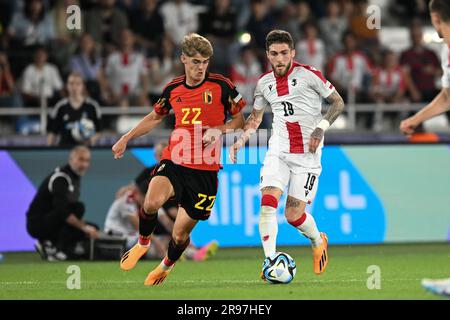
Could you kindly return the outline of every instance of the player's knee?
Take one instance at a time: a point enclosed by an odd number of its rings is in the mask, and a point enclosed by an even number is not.
[[[298,211],[291,208],[286,208],[284,214],[286,219],[288,223],[290,223],[294,221],[300,217],[303,213],[304,212],[298,212]]]
[[[144,203],[144,210],[146,214],[151,214],[156,212],[162,207],[163,203],[164,202],[159,199],[146,199]]]
[[[189,234],[187,234],[183,232],[176,232],[174,231],[172,235],[172,239],[175,244],[175,245],[180,246],[186,243],[186,242],[189,238]]]

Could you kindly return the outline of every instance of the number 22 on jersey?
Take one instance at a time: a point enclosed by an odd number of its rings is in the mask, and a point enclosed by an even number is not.
[[[200,124],[203,123],[199,120],[197,120],[201,113],[201,108],[182,108],[181,110],[183,114],[182,121],[181,119],[181,124]]]

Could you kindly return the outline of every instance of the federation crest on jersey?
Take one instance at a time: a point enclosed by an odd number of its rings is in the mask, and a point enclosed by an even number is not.
[[[212,102],[212,92],[209,90],[205,90],[207,91],[203,92],[203,97],[205,104],[211,104]]]

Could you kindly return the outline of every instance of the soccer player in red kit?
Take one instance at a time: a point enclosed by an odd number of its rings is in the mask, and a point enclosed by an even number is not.
[[[208,73],[207,69],[210,58],[213,54],[213,48],[207,39],[197,34],[189,34],[183,38],[181,60],[185,68],[185,75],[173,79],[165,88],[153,111],[145,117],[132,129],[120,138],[112,148],[115,159],[123,157],[128,141],[145,134],[154,129],[172,109],[176,120],[175,128],[171,135],[169,145],[164,149],[161,162],[155,171],[150,183],[143,207],[139,215],[139,242],[122,257],[120,265],[123,270],[130,270],[149,249],[151,235],[156,225],[158,209],[171,198],[180,203],[166,257],[146,278],[144,285],[157,285],[162,283],[189,244],[191,232],[199,220],[208,219],[215,201],[218,185],[218,171],[220,167],[221,135],[227,131],[243,128],[244,118],[241,111],[246,103],[230,80],[218,74]],[[226,122],[228,114],[232,119]]]

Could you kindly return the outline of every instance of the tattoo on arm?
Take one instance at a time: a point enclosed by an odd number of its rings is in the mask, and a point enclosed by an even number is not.
[[[259,126],[262,120],[264,112],[264,110],[259,110],[253,109],[251,113],[247,119],[246,120],[244,128],[245,131],[249,129],[253,129],[256,130]]]
[[[244,127],[244,132],[241,137],[241,139],[243,139],[244,144],[245,144],[252,134],[255,133],[262,121],[264,113],[264,109],[262,110],[253,109],[251,113],[247,119],[246,119]]]
[[[326,99],[330,106],[327,112],[324,116],[323,118],[329,121],[330,125],[334,122],[343,111],[345,106],[344,102],[342,98],[336,90],[334,90],[334,92],[328,97]]]
[[[315,129],[312,133],[310,139],[318,139],[320,141],[323,139],[324,135],[324,130],[320,128],[315,128]]]

